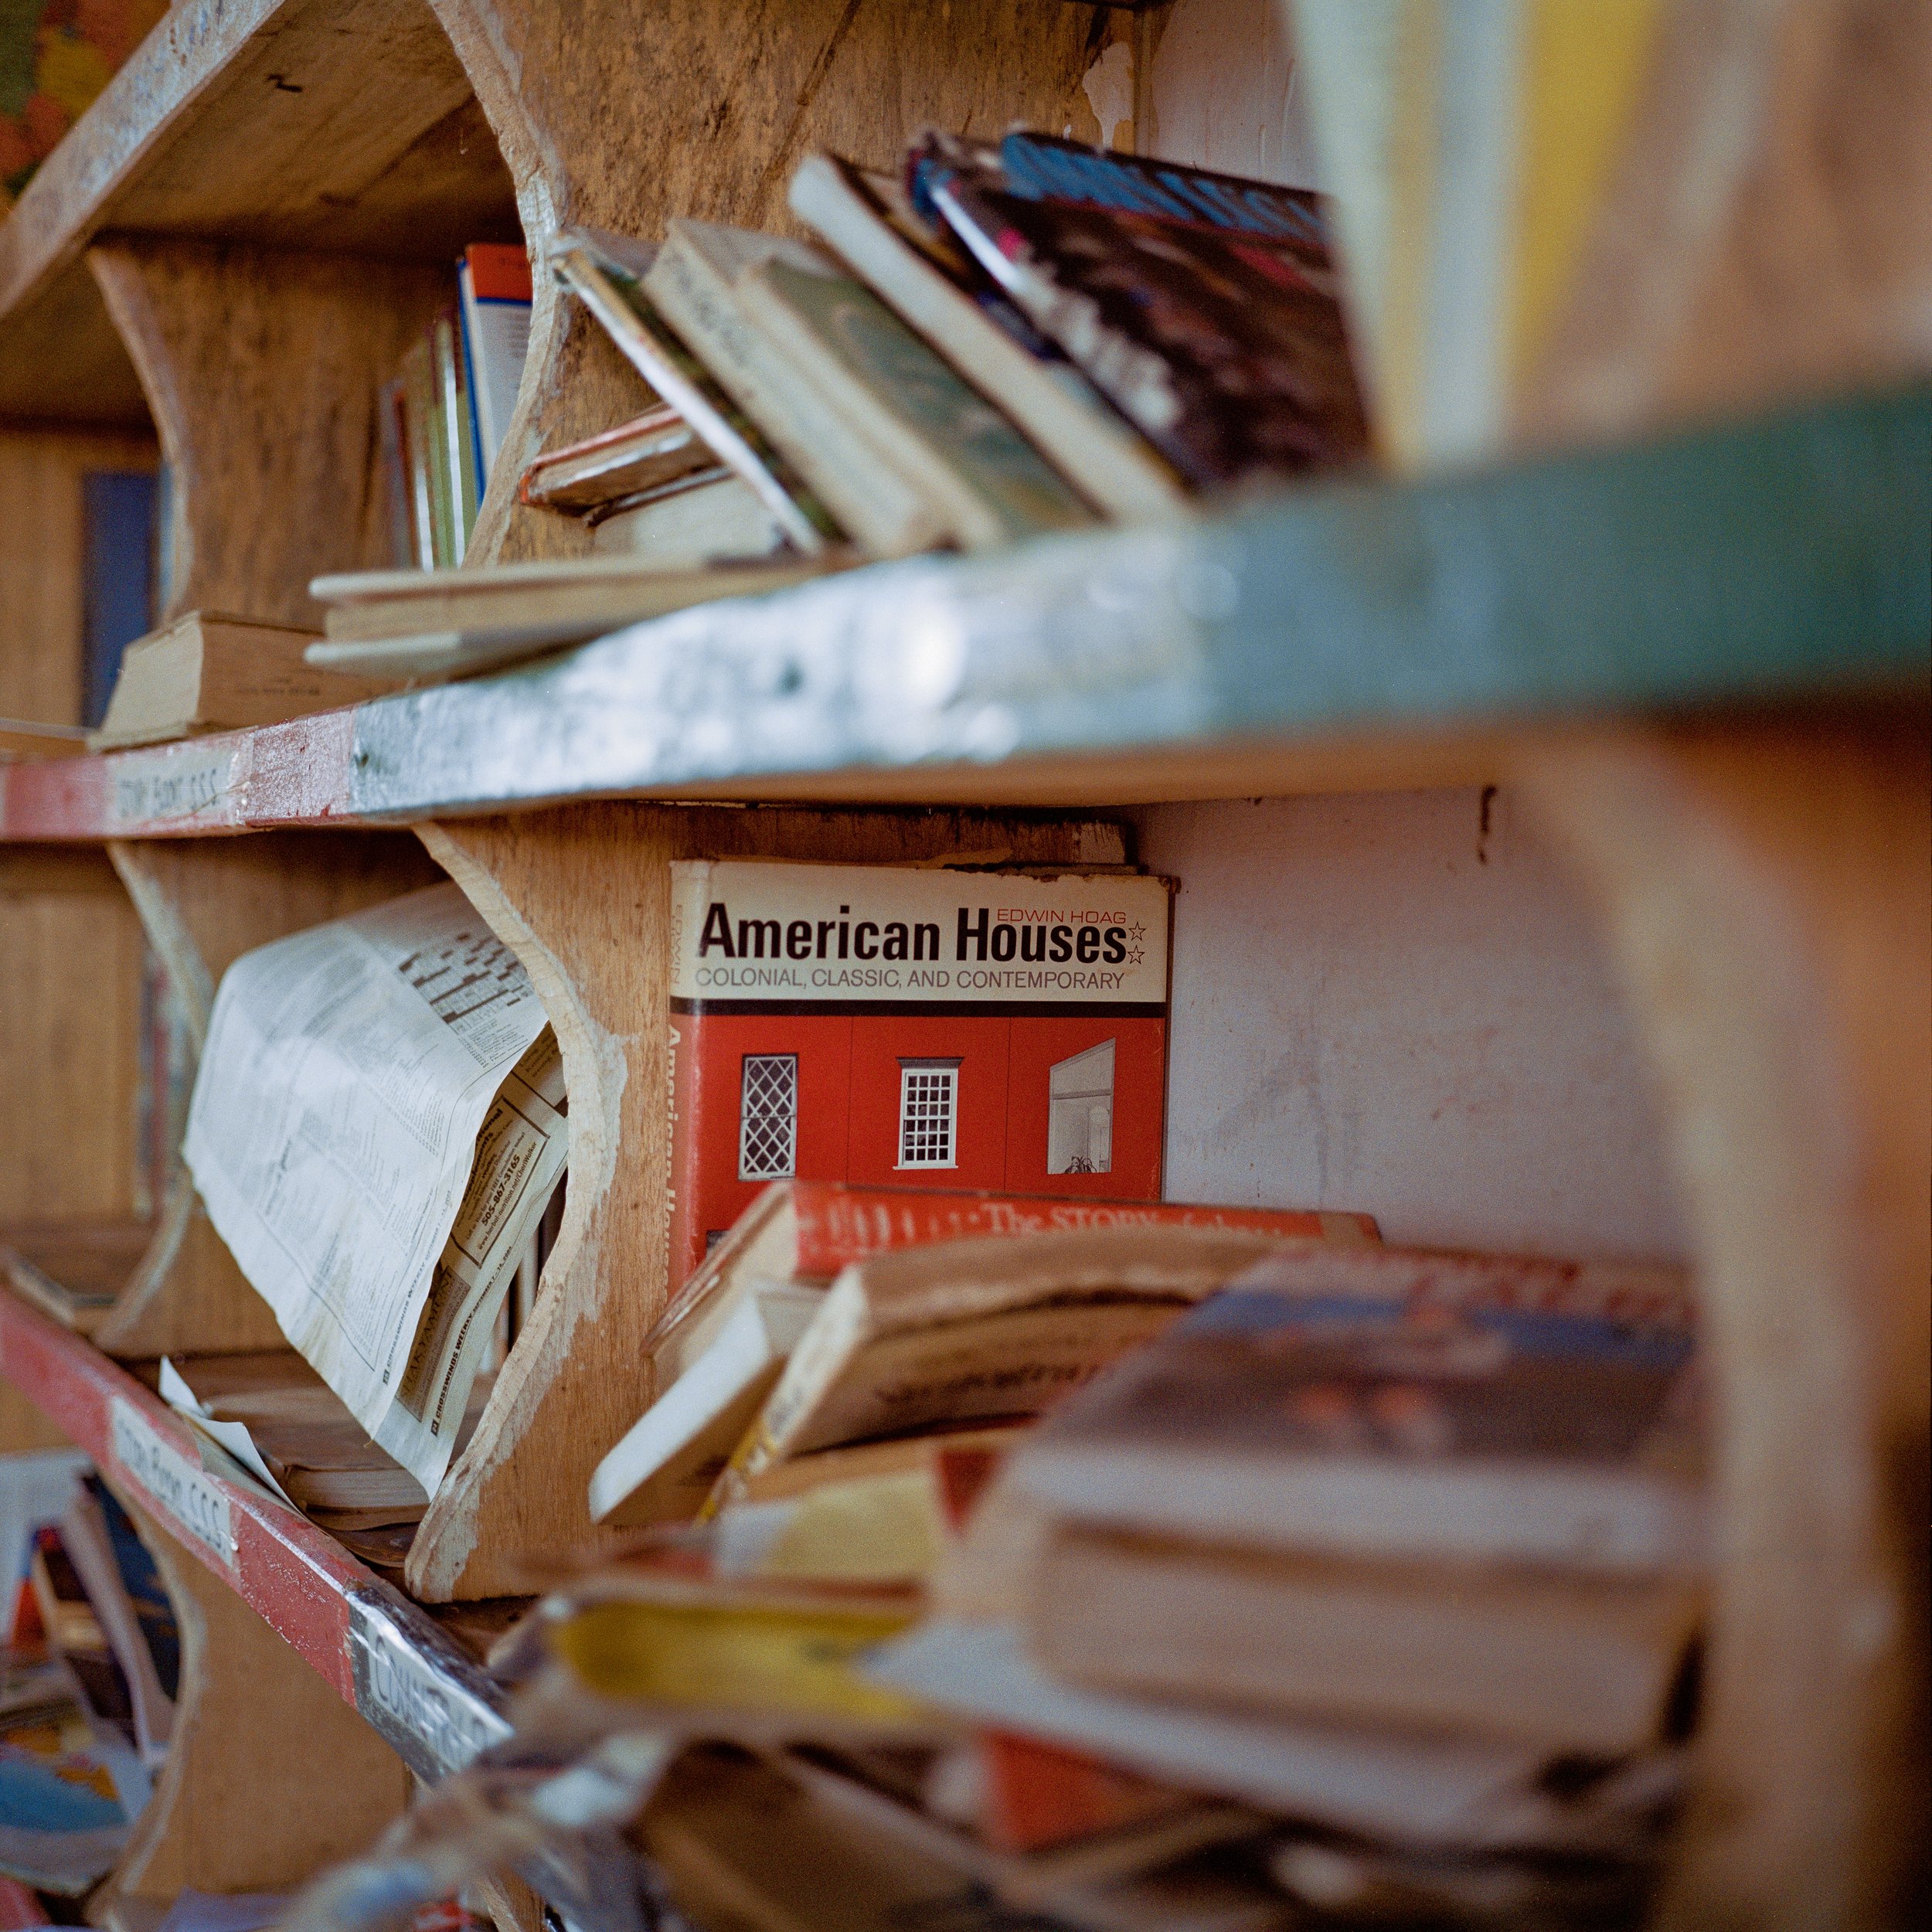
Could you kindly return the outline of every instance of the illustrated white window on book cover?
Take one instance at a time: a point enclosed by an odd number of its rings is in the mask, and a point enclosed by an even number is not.
[[[794,1054],[746,1055],[743,1060],[739,1177],[743,1180],[774,1180],[794,1177],[796,1169],[798,1059]]]
[[[1115,1070],[1115,1042],[1111,1039],[1053,1065],[1049,1070],[1048,1172],[1053,1174],[1111,1173]]]
[[[899,1168],[950,1168],[957,1165],[956,1146],[958,1060],[902,1060]]]

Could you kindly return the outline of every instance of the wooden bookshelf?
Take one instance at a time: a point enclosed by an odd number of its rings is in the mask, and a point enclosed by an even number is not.
[[[1700,1801],[1666,1910],[1677,1925],[1873,1923],[1923,1838],[1913,1713],[1922,1709],[1928,1107],[1926,699],[1932,621],[1932,389],[1901,317],[1923,315],[1923,158],[1901,169],[1898,98],[1924,63],[1862,47],[1829,6],[1779,41],[1779,114],[1851,101],[1869,139],[1781,141],[1716,233],[1673,230],[1634,283],[1629,231],[1603,236],[1574,339],[1512,458],[1423,481],[1330,482],[1174,530],[1106,533],[968,561],[922,560],[669,617],[520,671],[250,732],[0,770],[0,840],[24,866],[107,844],[143,928],[192,1000],[245,945],[445,872],[530,966],[558,1029],[582,1130],[548,1306],[430,1522],[410,1580],[428,1598],[490,1591],[577,1529],[583,1476],[637,1386],[600,1372],[658,1305],[664,865],[697,850],[928,857],[988,835],[1043,855],[1093,857],[1134,804],[1446,785],[1507,786],[1583,883],[1655,1085],[1716,1345],[1725,1538]],[[373,394],[465,243],[585,223],[654,235],[674,213],[783,228],[785,175],[815,145],[884,165],[920,126],[1088,125],[1083,78],[1116,39],[1134,49],[1140,117],[1158,19],[1050,0],[926,9],[814,0],[777,9],[697,0],[669,26],[626,0],[180,0],[0,223],[0,422],[155,435],[177,478],[177,602],[313,620],[310,577],[379,561]],[[215,1477],[231,1514],[234,1563],[186,1541],[195,1572],[250,1604],[425,1776],[495,1732],[494,1691],[428,1616],[289,1513]],[[631,413],[634,379],[540,277],[530,359],[473,554],[495,561],[569,550],[580,533],[512,505],[508,481],[536,451]],[[0,1372],[111,1469],[117,1403],[185,1454],[182,1427],[106,1355],[0,1298]],[[234,1342],[245,1291],[208,1255],[150,1274],[117,1345],[170,1346],[191,1310]],[[47,973],[32,1012],[0,1036],[29,1060],[105,981]],[[1718,266],[1702,305],[1644,303],[1702,248]],[[1866,280],[1793,270],[1883,230]],[[356,1671],[379,1624],[396,1672],[374,1702]],[[1726,365],[1709,349],[1723,317],[1747,317],[1750,355]],[[1661,111],[1650,206],[1682,138]],[[1230,56],[1199,83],[1214,100],[1249,84]],[[1883,192],[1896,219],[1849,218]]]
[[[1916,389],[1697,434],[1418,484],[1324,485],[1254,512],[1162,533],[1110,532],[979,560],[878,565],[785,594],[708,604],[523,669],[271,726],[113,756],[0,768],[0,837],[93,839],[441,817],[593,796],[1077,806],[1372,787],[1488,782],[1507,774],[1519,747],[1546,749],[1686,710],[1911,700],[1926,689],[1932,582],[1923,535],[1932,518],[1932,391]]]
[[[505,1734],[501,1695],[473,1653],[400,1591],[349,1556],[335,1539],[250,1481],[206,1465],[190,1429],[145,1382],[12,1294],[0,1290],[0,1361],[9,1383],[23,1389],[66,1439],[88,1451],[121,1492],[167,1532],[169,1542],[219,1580],[273,1629],[422,1776],[435,1778]]]

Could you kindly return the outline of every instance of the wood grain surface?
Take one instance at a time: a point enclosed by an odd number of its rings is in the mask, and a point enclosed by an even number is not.
[[[409,1558],[408,1588],[425,1601],[519,1593],[536,1587],[548,1567],[614,1540],[590,1522],[587,1491],[590,1471],[651,1398],[642,1341],[667,1292],[669,1150],[667,1124],[669,862],[685,857],[754,855],[884,864],[964,853],[1020,862],[1106,862],[1124,854],[1118,830],[1086,821],[1000,819],[945,811],[872,814],[665,808],[609,804],[420,828],[424,842],[531,973],[561,1046],[570,1098],[571,1146],[566,1214],[532,1314],[500,1372],[477,1431],[434,1497]]]
[[[123,239],[95,247],[89,261],[141,375],[175,481],[175,594],[166,619],[194,608],[322,628],[322,614],[306,590],[314,576],[388,563],[387,514],[381,487],[376,392],[394,372],[413,335],[454,291],[449,267],[204,242]]]
[[[1659,1090],[1692,1220],[1711,1352],[1719,1509],[1716,1620],[1691,1835],[1665,1914],[1668,1926],[1874,1926],[1908,1922],[1925,1855],[1928,1281],[1928,1174],[1932,1174],[1932,829],[1925,719],[1893,716],[1641,733],[1522,765],[1529,791],[1597,891]]]
[[[88,1902],[93,1923],[112,1925],[117,1908],[166,1909],[185,1886],[214,1893],[294,1890],[328,1864],[366,1849],[408,1805],[413,1781],[406,1766],[336,1689],[237,1595],[230,1583],[183,1549],[131,1496],[121,1495],[160,1570],[181,1631],[182,1672],[172,1743],[121,1862]]]

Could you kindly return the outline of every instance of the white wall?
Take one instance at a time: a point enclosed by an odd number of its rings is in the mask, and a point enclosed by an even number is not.
[[[1371,1211],[1390,1240],[1574,1257],[1686,1258],[1686,1240],[1634,1041],[1578,893],[1505,791],[1492,798],[1486,838],[1475,791],[1155,806],[1138,811],[1143,864],[1177,879],[1165,1190],[1171,1199]]]
[[[1290,186],[1318,187],[1312,146],[1301,108],[1284,0],[1179,0],[1162,29],[1148,73],[1152,124],[1151,140],[1143,137],[1141,150],[1168,159]]]

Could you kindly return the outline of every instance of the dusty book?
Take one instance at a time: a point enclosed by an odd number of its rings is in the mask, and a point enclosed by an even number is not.
[[[710,1338],[744,1294],[770,1283],[823,1287],[852,1263],[896,1250],[978,1236],[1158,1226],[1187,1226],[1348,1242],[1379,1240],[1373,1217],[1350,1212],[1249,1209],[1217,1205],[899,1186],[863,1186],[836,1182],[794,1179],[772,1182],[757,1196],[666,1307],[645,1339],[658,1388],[667,1388]]]
[[[862,284],[809,250],[803,256],[772,255],[752,263],[736,284],[740,310],[830,402],[906,474],[940,521],[947,539],[962,549],[984,548],[1090,524],[1094,515],[1083,499],[1019,432],[1001,409],[964,382],[943,359]]]
[[[420,681],[473,674],[590,639],[699,603],[789,587],[813,573],[797,559],[710,565],[620,556],[543,560],[458,570],[366,572],[316,578],[310,592],[327,610],[328,637],[308,645],[307,657],[332,690],[343,683],[342,673],[361,673]]]
[[[1622,1778],[1614,1767],[1565,1781],[1549,1778],[1549,1754],[1520,1743],[1319,1723],[1165,1702],[1069,1683],[1039,1666],[1011,1624],[936,1618],[872,1655],[864,1668],[872,1679],[966,1720],[1066,1746],[1185,1787],[1223,1795],[1332,1828],[1415,1845],[1581,1850],[1628,1842],[1633,1805],[1654,1802],[1656,1777]]]
[[[628,421],[539,456],[525,470],[519,485],[518,501],[527,505],[578,516],[715,465],[716,457],[677,411],[662,403]]]
[[[163,1357],[158,1392],[201,1434],[216,1442],[267,1488],[294,1507],[312,1515],[352,1513],[363,1525],[419,1520],[427,1505],[423,1485],[375,1442],[331,1389],[298,1356],[202,1358],[179,1366]]]
[[[978,1495],[1026,1424],[1009,1423],[947,1430],[824,1451],[774,1466],[746,1486],[743,1498],[710,1523],[714,1559],[721,1573],[818,1578],[876,1585],[923,1585],[961,1528]]]
[[[195,1086],[183,1154],[215,1227],[290,1339],[374,1439],[432,1495],[448,1462],[505,1292],[564,1165],[568,1144],[560,1057],[529,975],[452,884],[297,934],[242,956],[223,976]]]
[[[1707,1525],[1696,1330],[1682,1276],[1675,1270],[1306,1243],[1281,1252],[1059,1411],[1012,1461],[1010,1479],[1066,1521],[1284,1552],[1394,1558],[1564,1563],[1609,1572],[1701,1569]]]
[[[922,1184],[1114,1199],[1158,1199],[1164,1130],[1168,900],[1164,882],[1125,873],[1024,873],[696,860],[672,865],[671,1004],[672,1278],[680,1285],[769,1182],[794,1179],[879,1185]]]
[[[1607,1758],[1660,1743],[1686,1727],[1706,1594],[1696,1577],[1612,1578],[1475,1563],[1398,1563],[1260,1553],[1068,1526],[1049,1533],[1029,1581],[1026,1628],[1034,1655],[1060,1675],[1098,1687],[1317,1718],[1502,1736],[1563,1751]]]
[[[801,473],[771,442],[659,315],[644,284],[658,252],[652,245],[587,229],[565,229],[551,240],[549,260],[558,280],[578,298],[662,402],[674,409],[758,498],[788,542],[804,554],[813,555],[843,542],[846,532]]]
[[[1267,481],[1361,461],[1369,453],[1369,433],[1318,203],[1311,195],[1161,163],[1151,164],[1037,135],[1012,134],[997,148],[934,135],[914,152],[913,175],[919,205],[935,213],[1041,332],[1051,338],[1172,465],[1197,488]]]
[[[1252,1266],[1275,1245],[1267,1235],[1181,1226],[964,1240],[884,1255],[845,1270],[827,1294],[719,1484],[718,1502],[732,1500],[741,1481],[781,1459],[838,1444],[921,1429],[1039,1413]]]
[[[486,485],[505,439],[518,394],[529,345],[533,291],[528,254],[521,243],[478,243],[468,246],[458,264],[460,342],[468,403],[468,430],[471,439],[479,492]]]
[[[788,549],[782,533],[759,499],[739,478],[720,465],[605,505],[585,519],[592,532],[592,554],[650,559],[663,564],[710,563],[767,556]]]
[[[675,220],[642,284],[649,299],[723,388],[784,456],[856,541],[876,556],[896,556],[930,547],[948,536],[940,515],[894,454],[884,448],[801,369],[784,348],[748,315],[737,291],[739,280],[760,262],[778,257],[810,262],[814,253],[798,241],[716,225]]]
[[[319,672],[305,661],[304,652],[316,635],[308,629],[193,611],[157,633],[128,645],[103,723],[87,741],[95,750],[167,740],[194,734],[270,723],[359,701],[396,688],[385,678],[338,678]]]
[[[1184,510],[1187,493],[1173,471],[1054,347],[1038,335],[944,230],[920,221],[898,180],[830,155],[815,152],[801,162],[787,191],[791,206],[885,302],[999,407],[1092,504],[1125,521],[1172,515]]]
[[[821,1298],[814,1291],[773,1284],[743,1298],[674,1386],[665,1391],[600,1462],[590,1480],[588,1504],[593,1519],[617,1526],[689,1519],[699,1514],[730,1452],[743,1435]]]

